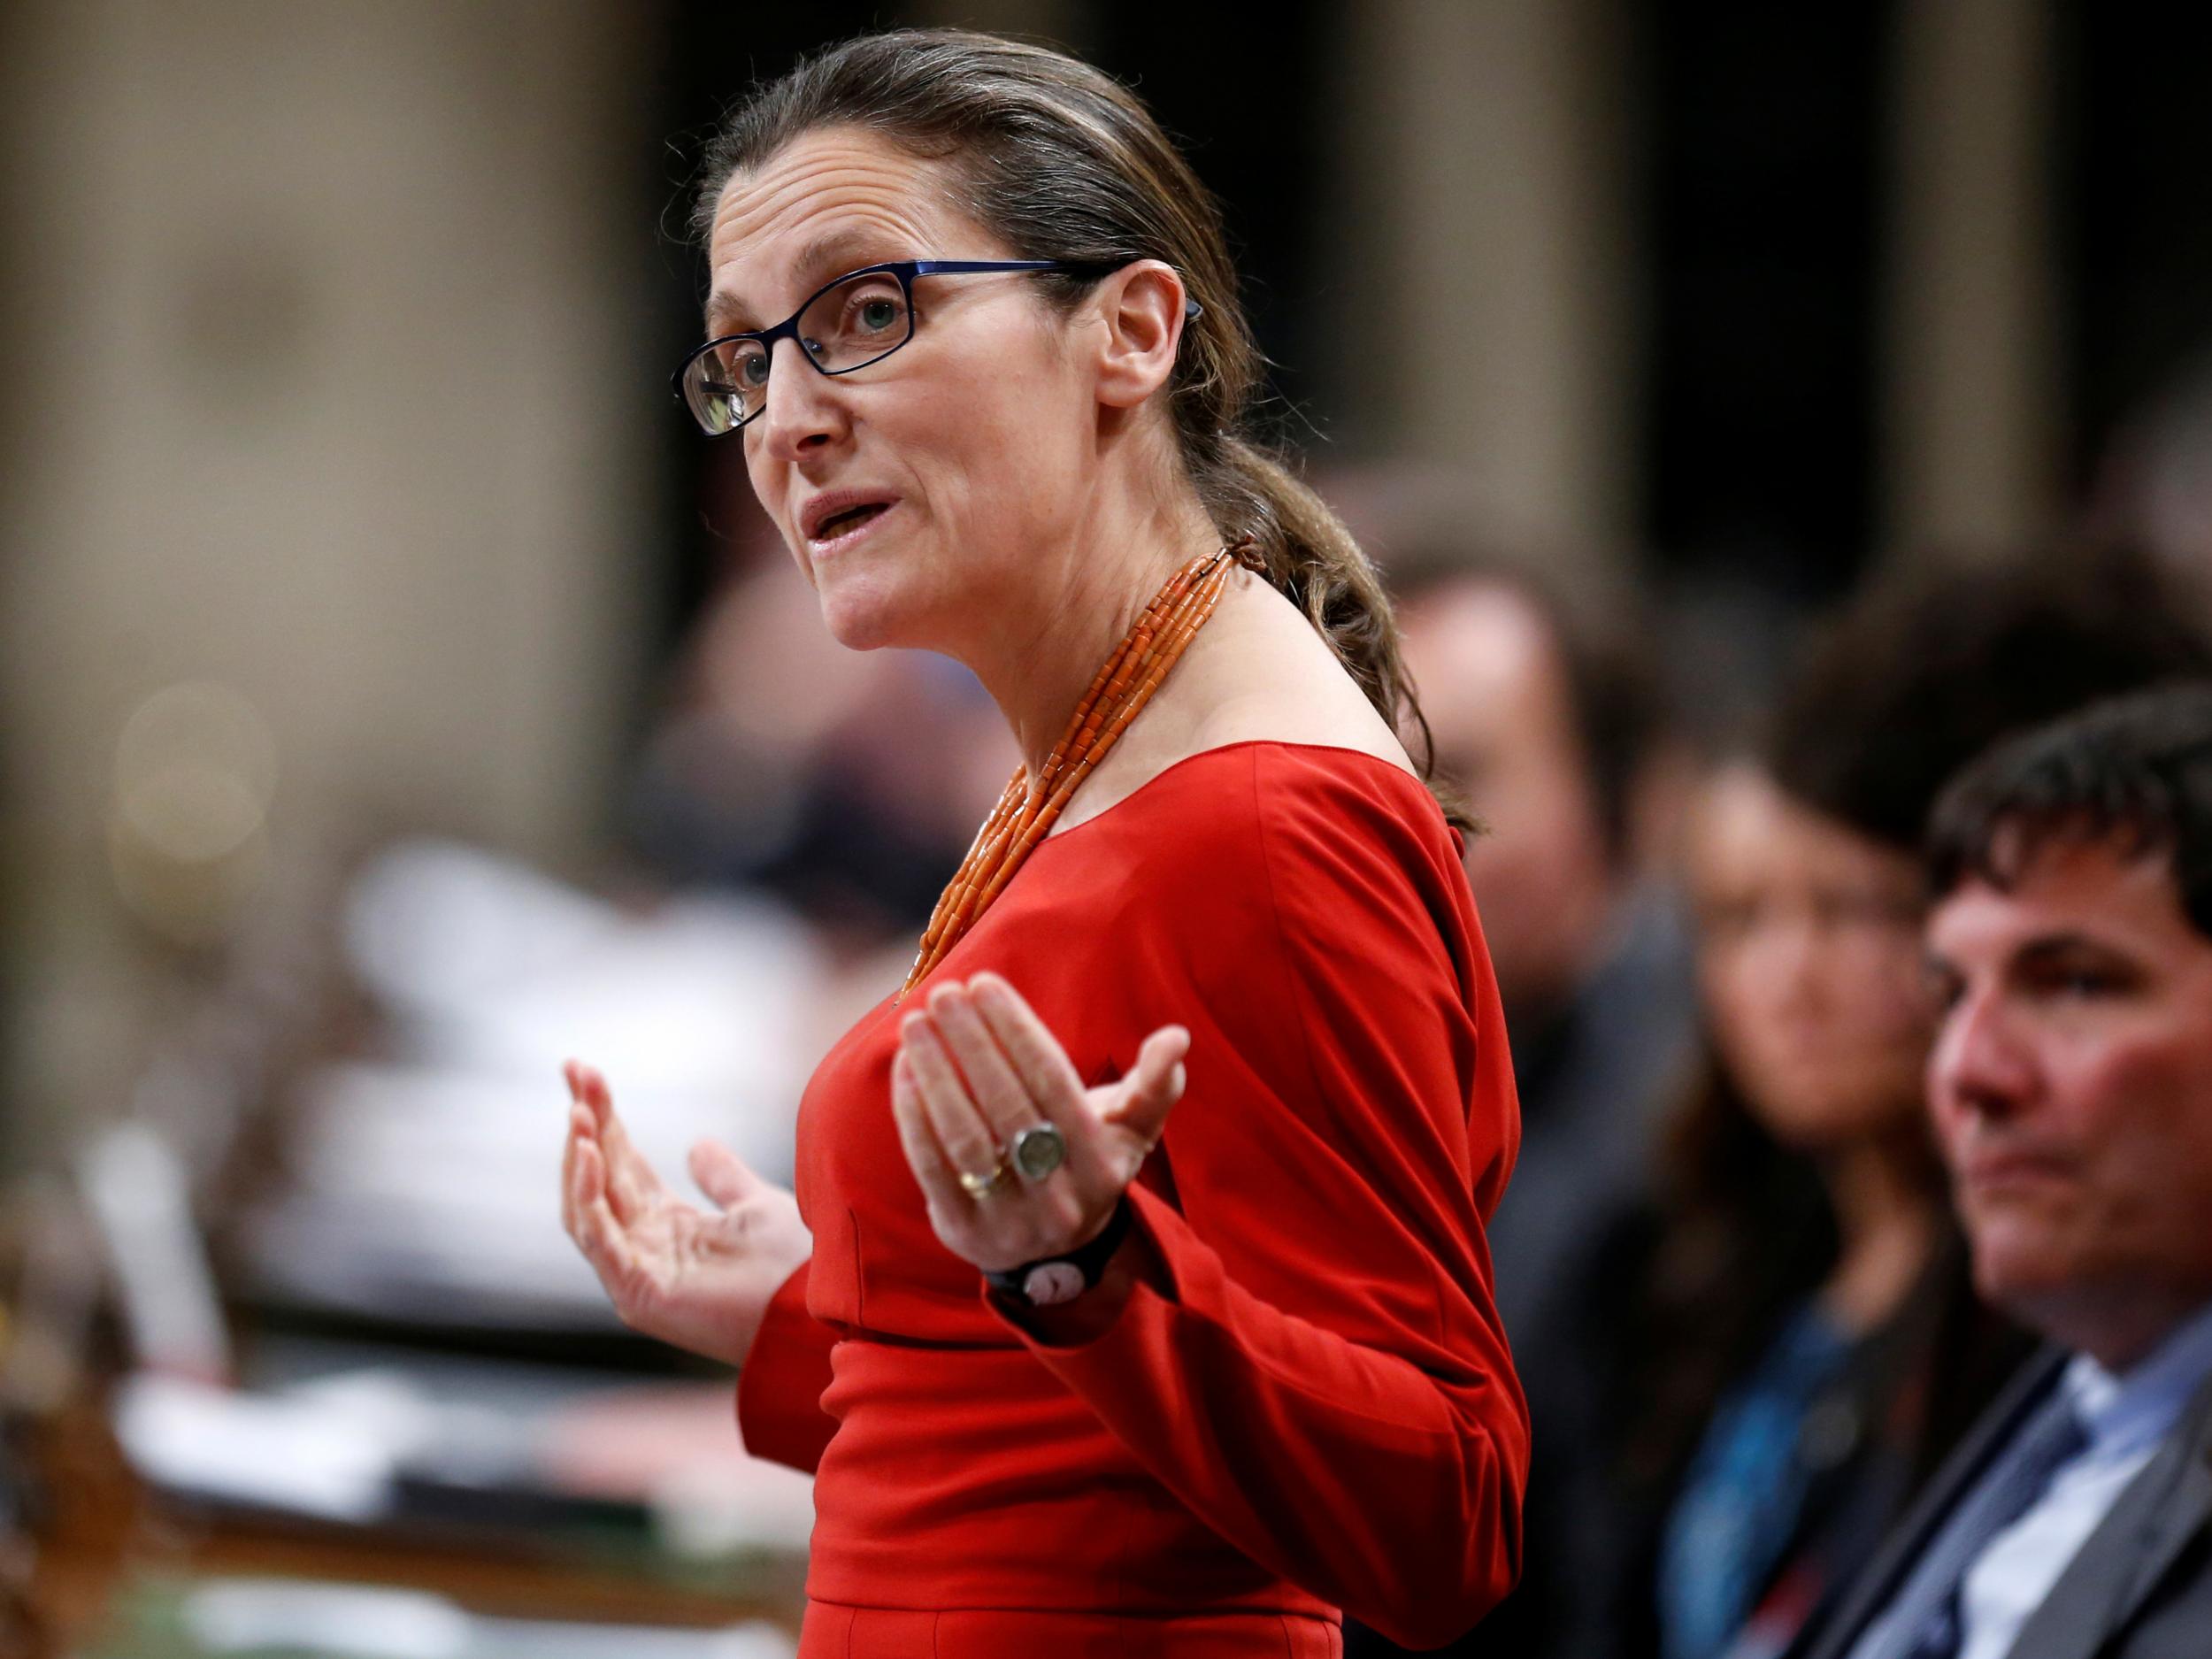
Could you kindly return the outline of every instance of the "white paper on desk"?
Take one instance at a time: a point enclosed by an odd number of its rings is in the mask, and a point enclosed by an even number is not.
[[[391,1589],[277,1579],[218,1579],[195,1589],[187,1599],[183,1618],[196,1644],[211,1653],[259,1653],[275,1650],[374,1659],[462,1659],[471,1652],[469,1616],[453,1603],[432,1594]]]
[[[142,1364],[211,1379],[227,1375],[232,1362],[211,1267],[192,1214],[187,1171],[169,1142],[146,1123],[128,1122],[113,1126],[94,1141],[80,1158],[80,1179],[92,1212],[98,1217],[119,1286],[134,1360]]]
[[[393,1057],[430,1069],[524,1078],[541,1088],[557,1081],[557,1061],[572,1054],[592,1060],[621,1090],[701,1094],[723,1100],[724,1133],[744,1139],[757,1118],[771,1132],[785,1129],[817,1056],[794,1049],[789,1034],[824,964],[810,929],[771,900],[730,893],[672,895],[648,913],[627,913],[509,858],[465,846],[420,839],[390,846],[364,870],[345,905],[347,959],[388,1017]],[[751,1160],[769,1148],[740,1147]]]
[[[676,1471],[654,1485],[649,1502],[657,1539],[679,1556],[713,1557],[747,1549],[772,1549],[804,1555],[815,1518],[811,1476],[741,1453],[730,1464]]]
[[[142,1373],[126,1379],[113,1413],[118,1438],[136,1471],[157,1486],[214,1500],[351,1522],[373,1520],[388,1509],[396,1464],[395,1447],[367,1432],[357,1415],[333,1411],[318,1401],[241,1393],[176,1378]]]
[[[347,904],[348,958],[384,1017],[378,1052],[321,1067],[297,1088],[288,1121],[284,1181],[241,1229],[257,1289],[304,1305],[436,1323],[601,1331],[617,1327],[601,1286],[559,1225],[560,1164],[569,1106],[557,1066],[570,1055],[590,1060],[609,1076],[632,1140],[680,1188],[687,1151],[703,1136],[725,1141],[768,1179],[788,1179],[795,1102],[816,1057],[804,1033],[823,964],[809,930],[771,902],[725,895],[675,896],[646,915],[630,915],[502,857],[451,844],[409,841],[388,849],[365,871]]]
[[[188,1597],[184,1617],[195,1640],[213,1654],[295,1651],[338,1659],[790,1659],[795,1646],[786,1633],[763,1622],[706,1631],[474,1617],[442,1597],[414,1592],[297,1580],[237,1578],[206,1583]]]

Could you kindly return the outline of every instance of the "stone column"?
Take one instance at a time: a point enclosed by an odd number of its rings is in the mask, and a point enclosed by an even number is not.
[[[1340,89],[1331,105],[1308,113],[1339,135],[1343,167],[1335,183],[1337,374],[1348,398],[1340,429],[1360,450],[1425,461],[1464,473],[1508,521],[1571,541],[1625,538],[1636,511],[1636,321],[1627,191],[1622,19],[1609,0],[1375,0],[1344,12]]]
[[[2047,529],[2058,503],[2062,379],[2051,219],[2052,18],[2048,0],[1945,0],[1897,7],[1880,489],[1888,541],[1898,547],[1949,544],[1968,551],[2013,543]]]

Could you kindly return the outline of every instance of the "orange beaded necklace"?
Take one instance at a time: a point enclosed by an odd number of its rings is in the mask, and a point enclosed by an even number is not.
[[[1246,542],[1193,559],[1162,588],[1090,684],[1033,785],[1018,767],[934,908],[915,962],[899,992],[899,999],[933,969],[976,922],[1049,831],[1082,781],[1148,701],[1215,608],[1233,565],[1243,560]]]

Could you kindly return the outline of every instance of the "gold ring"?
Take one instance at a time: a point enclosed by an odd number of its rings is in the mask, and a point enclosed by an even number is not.
[[[971,1198],[979,1200],[995,1194],[1008,1184],[1010,1175],[1010,1166],[1002,1160],[991,1170],[980,1175],[962,1170],[956,1171],[959,1183]]]

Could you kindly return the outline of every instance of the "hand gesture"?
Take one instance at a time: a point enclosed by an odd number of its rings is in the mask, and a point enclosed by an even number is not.
[[[595,1069],[571,1060],[564,1069],[572,1100],[563,1165],[563,1217],[565,1227],[593,1266],[621,1319],[635,1330],[703,1356],[741,1365],[775,1291],[810,1254],[810,1240],[792,1194],[757,1177],[726,1146],[704,1139],[692,1148],[687,1164],[693,1179],[716,1207],[704,1210],[673,1195],[634,1146],[614,1110],[605,1081]]]
[[[1087,1091],[1061,1044],[1006,979],[987,972],[933,987],[925,1009],[904,1016],[892,1077],[894,1113],[906,1156],[927,1201],[933,1227],[948,1248],[984,1271],[1002,1271],[1072,1251],[1102,1230],[1184,1090],[1189,1033],[1180,1026],[1164,1026],[1147,1037],[1128,1075]],[[1037,1179],[1008,1168],[1009,1149],[1023,1130],[1048,1123],[1064,1141],[1065,1162]]]

